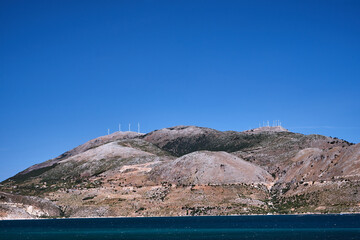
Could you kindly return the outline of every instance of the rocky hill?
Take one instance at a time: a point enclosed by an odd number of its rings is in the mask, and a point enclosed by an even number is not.
[[[0,218],[80,217],[133,216],[223,215],[237,214],[298,213],[316,212],[321,213],[360,212],[360,144],[353,144],[340,139],[316,135],[306,135],[290,132],[281,127],[264,127],[241,132],[229,131],[223,132],[212,129],[193,126],[178,126],[154,131],[147,134],[139,134],[132,132],[119,132],[94,139],[63,154],[58,157],[30,167],[1,183],[0,188]]]

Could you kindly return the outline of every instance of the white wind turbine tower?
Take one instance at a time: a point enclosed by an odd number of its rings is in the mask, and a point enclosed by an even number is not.
[[[108,136],[110,133],[110,129],[108,129]]]
[[[129,122],[129,133],[131,130],[131,124]]]
[[[119,124],[119,132],[121,132],[121,124]]]
[[[140,133],[140,123],[138,123],[138,133]]]

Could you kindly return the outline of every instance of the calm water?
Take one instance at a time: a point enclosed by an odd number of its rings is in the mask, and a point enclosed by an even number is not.
[[[223,216],[209,217],[172,217],[150,218],[124,218],[90,219],[65,219],[43,220],[12,220],[0,221],[0,240],[15,239],[65,239],[67,240],[74,239],[179,239],[183,240],[190,239],[287,239],[302,239],[306,240],[317,239],[360,239],[360,215],[307,215],[303,216]]]

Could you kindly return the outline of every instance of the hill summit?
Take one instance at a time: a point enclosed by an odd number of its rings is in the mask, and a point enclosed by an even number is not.
[[[261,127],[245,131],[245,132],[249,133],[253,133],[268,132],[288,132],[288,130],[281,126],[263,126],[265,127]]]
[[[130,132],[118,132],[91,140],[54,158],[30,167],[1,183],[0,188],[0,219],[55,217],[98,217],[121,216],[163,216],[210,215],[288,213],[327,213],[356,212],[360,211],[360,159],[360,144],[353,144],[344,140],[318,135],[305,135],[291,132],[280,126],[274,127],[262,127],[242,132],[218,130],[194,126],[177,126],[158,130],[145,134]]]

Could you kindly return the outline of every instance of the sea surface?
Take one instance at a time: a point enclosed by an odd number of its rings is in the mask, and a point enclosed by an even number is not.
[[[190,239],[275,239],[297,240],[300,239],[308,240],[315,239],[332,239],[336,240],[349,239],[360,239],[360,215],[355,214],[353,215],[293,215],[259,216],[226,216],[192,217],[167,217],[111,218],[73,219],[16,220],[4,220],[0,221],[0,240],[15,239],[23,240],[28,239],[50,239],[54,240],[59,239],[65,240],[76,239],[155,239],[159,240],[166,239],[179,239],[183,240]]]

